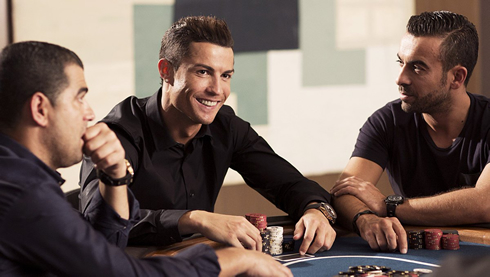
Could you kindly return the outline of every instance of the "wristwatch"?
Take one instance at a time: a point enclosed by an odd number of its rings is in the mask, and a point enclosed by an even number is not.
[[[397,206],[404,203],[404,197],[399,195],[390,195],[384,200],[386,205],[387,212],[387,216],[390,217],[396,217],[395,211]]]
[[[305,207],[304,212],[309,209],[316,209],[320,211],[328,220],[331,224],[332,225],[334,224],[337,218],[337,215],[335,211],[331,205],[327,203],[321,202],[319,203],[311,204]]]
[[[118,179],[114,179],[101,170],[97,170],[97,176],[101,182],[108,186],[115,186],[128,185],[133,181],[134,171],[131,165],[128,160],[125,159],[126,170],[127,174],[123,177]]]

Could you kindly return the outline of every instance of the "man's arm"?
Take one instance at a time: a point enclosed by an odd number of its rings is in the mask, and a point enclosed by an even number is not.
[[[334,206],[339,215],[339,223],[352,230],[352,221],[357,214],[366,210],[374,210],[362,201],[367,201],[372,197],[382,198],[384,201],[383,195],[374,186],[379,180],[383,170],[379,165],[366,159],[352,156],[336,184],[332,190],[334,197]],[[356,223],[361,237],[368,242],[371,248],[375,250],[386,251],[392,251],[398,248],[401,253],[406,253],[408,249],[405,230],[397,218],[391,218],[379,217],[374,214],[365,214],[358,217]]]
[[[490,204],[488,200],[490,193],[490,165],[487,163],[474,188],[465,188],[429,197],[408,199],[402,204],[397,206],[396,213],[397,217],[405,224],[424,225],[435,225],[442,226],[468,224],[483,223],[490,222]]]
[[[312,253],[330,249],[336,237],[336,233],[326,218],[320,211],[314,209],[304,210],[309,204],[317,202],[330,202],[331,195],[315,182],[306,178],[290,163],[275,153],[265,140],[257,134],[250,124],[235,116],[230,122],[230,129],[235,131],[234,136],[235,150],[231,164],[231,167],[241,174],[247,184],[294,219],[299,221],[295,226],[294,239],[299,239],[303,236],[303,242],[300,248],[300,253],[303,254],[307,252]]]
[[[127,168],[124,161],[125,153],[123,148],[117,137],[112,130],[111,131],[105,123],[99,123],[88,128],[87,129],[83,137],[84,143],[84,153],[90,158],[97,169],[104,172],[113,179],[118,179],[124,177],[126,174]],[[102,196],[107,203],[124,219],[129,219],[129,208],[127,190],[127,185],[118,186],[118,187],[109,186],[99,181],[99,189]]]
[[[433,196],[417,198],[406,199],[403,204],[398,205],[396,209],[396,216],[403,224],[442,226],[480,223],[485,222],[490,222],[490,205],[486,199],[490,192],[490,167],[487,163],[474,188],[464,188],[448,192]],[[357,179],[343,179],[333,188],[332,192],[337,196],[347,194],[354,195],[362,201],[371,209],[381,216],[387,216],[386,205],[384,202],[385,197],[369,180],[356,174]]]

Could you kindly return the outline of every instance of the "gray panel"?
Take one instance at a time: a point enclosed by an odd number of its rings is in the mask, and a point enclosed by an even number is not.
[[[336,24],[335,17],[335,0],[302,0],[300,3],[300,45],[303,55],[302,78],[304,86],[344,85],[351,84],[364,84],[366,80],[365,73],[366,63],[365,50],[340,50],[336,48],[335,41]]]
[[[143,97],[151,95],[161,87],[157,64],[159,59],[159,53],[161,40],[166,30],[170,27],[173,22],[173,7],[168,5],[133,5],[134,17],[134,41],[135,45],[134,49],[135,69],[135,94],[139,97]]]
[[[264,125],[268,123],[268,108],[267,85],[267,52],[256,52],[254,53],[240,53],[235,55],[235,73],[232,78],[231,88],[233,92],[237,94],[238,115],[252,124]]]

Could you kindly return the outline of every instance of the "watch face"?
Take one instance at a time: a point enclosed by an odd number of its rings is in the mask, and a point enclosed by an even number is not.
[[[390,195],[387,200],[391,202],[398,203],[403,203],[404,199],[404,197],[399,195]]]

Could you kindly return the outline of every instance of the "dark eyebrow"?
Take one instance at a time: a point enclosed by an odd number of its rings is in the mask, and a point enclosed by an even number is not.
[[[409,64],[413,66],[416,65],[421,66],[427,68],[429,68],[427,64],[421,60],[416,60],[407,62]],[[402,60],[399,55],[398,53],[397,56],[400,61],[402,61]]]
[[[210,71],[214,72],[214,68],[211,67],[207,65],[203,64],[195,64],[195,67],[202,67]],[[229,70],[228,70],[223,73],[226,74],[234,73],[235,70],[233,69]]]
[[[77,94],[78,95],[85,93],[85,94],[88,93],[88,88],[87,87],[83,87],[81,88],[80,88]]]

